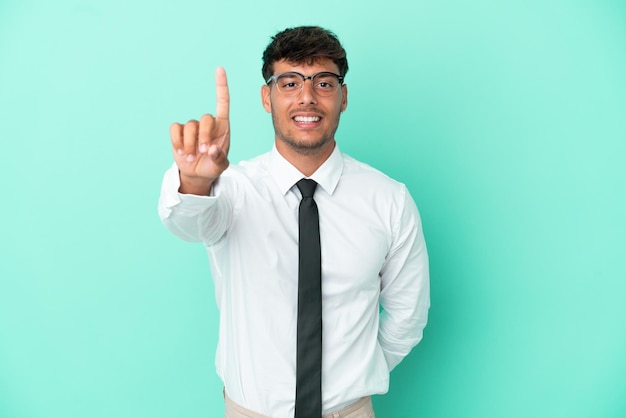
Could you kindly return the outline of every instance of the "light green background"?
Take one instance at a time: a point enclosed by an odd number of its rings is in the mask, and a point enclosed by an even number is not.
[[[220,384],[213,367],[218,318],[204,247],[179,241],[162,227],[155,211],[162,173],[171,164],[168,125],[214,111],[213,68],[225,65],[231,86],[232,162],[269,150],[273,137],[271,121],[259,102],[261,52],[275,31],[298,24],[320,24],[337,32],[349,53],[349,106],[337,135],[342,150],[407,184],[420,208],[432,262],[432,309],[424,340],[392,374],[391,392],[374,400],[379,417],[462,418],[626,418],[626,4],[622,1],[490,1],[414,0],[377,2],[322,0],[316,2],[63,0],[57,1],[1,0],[0,5],[0,243],[0,418],[104,418],[219,417],[223,410]]]

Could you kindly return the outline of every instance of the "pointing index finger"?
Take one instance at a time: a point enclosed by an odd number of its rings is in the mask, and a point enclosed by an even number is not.
[[[229,104],[230,100],[227,79],[225,69],[222,67],[218,67],[215,72],[216,88],[216,119],[229,119]]]

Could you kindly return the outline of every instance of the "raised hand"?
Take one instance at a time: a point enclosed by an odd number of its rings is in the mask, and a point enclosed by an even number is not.
[[[229,100],[229,92],[225,70],[219,66],[215,71],[216,89],[216,115],[204,114],[199,121],[191,120],[185,124],[173,123],[170,128],[171,141],[175,161],[179,169],[181,184],[179,191],[183,193],[206,195],[210,192],[213,183],[229,165],[228,154],[230,143]]]

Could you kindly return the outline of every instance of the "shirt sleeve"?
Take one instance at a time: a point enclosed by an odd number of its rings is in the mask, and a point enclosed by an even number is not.
[[[217,184],[220,180],[215,183],[210,196],[201,196],[179,193],[180,181],[178,168],[175,164],[164,174],[158,206],[159,215],[165,227],[171,232],[183,240],[193,242],[203,242],[208,245],[214,244],[220,240],[230,226],[232,219],[231,201],[226,194],[216,192],[219,188]]]
[[[383,309],[380,320],[378,338],[390,371],[401,362],[401,361],[422,338],[423,330],[426,325],[430,300],[429,271],[427,250],[424,238],[421,221],[417,207],[407,190],[404,187],[404,201],[399,214],[393,226],[394,231],[392,245],[381,272],[381,305]]]

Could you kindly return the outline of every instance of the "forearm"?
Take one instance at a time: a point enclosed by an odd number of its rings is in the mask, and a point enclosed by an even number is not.
[[[383,308],[379,324],[379,343],[384,352],[390,371],[421,341],[428,317],[428,310],[430,306],[428,261],[424,246],[421,251],[416,252],[400,272],[394,282],[386,287],[382,294],[381,301]]]
[[[412,301],[406,301],[406,306],[396,308],[384,308],[380,318],[378,340],[386,359],[389,369],[395,368],[410,351],[421,341],[428,316],[428,309],[430,304],[426,289],[422,291],[412,297]]]

